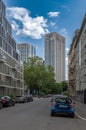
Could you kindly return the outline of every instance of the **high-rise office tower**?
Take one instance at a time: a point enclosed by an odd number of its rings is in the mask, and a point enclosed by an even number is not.
[[[27,62],[28,58],[30,58],[36,56],[36,47],[27,43],[20,43],[22,44],[18,44],[18,48],[20,52],[21,61],[23,62]]]
[[[24,93],[24,88],[23,71],[23,65],[20,61],[20,56],[17,50],[16,46],[17,44],[15,40],[12,35],[12,29],[10,24],[6,18],[5,12],[6,14],[6,8],[2,0],[0,0],[0,95],[20,95]]]
[[[55,32],[47,34],[45,34],[45,64],[46,66],[50,65],[53,66],[54,69],[56,82],[60,82],[65,80],[65,39],[64,37],[60,35]]]

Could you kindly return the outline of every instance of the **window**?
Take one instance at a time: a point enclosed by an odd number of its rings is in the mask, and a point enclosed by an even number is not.
[[[86,60],[85,58],[84,63],[86,66]]]
[[[85,50],[86,48],[86,43],[84,46]]]
[[[2,38],[0,36],[0,47],[2,47]]]
[[[8,47],[7,51],[11,56],[11,48],[9,44]]]

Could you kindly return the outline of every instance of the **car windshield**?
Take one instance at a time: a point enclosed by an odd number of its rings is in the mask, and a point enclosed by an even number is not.
[[[12,99],[8,96],[4,96],[4,97],[1,98],[3,99]]]

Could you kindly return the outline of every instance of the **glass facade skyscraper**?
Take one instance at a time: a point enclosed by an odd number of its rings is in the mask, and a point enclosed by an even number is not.
[[[27,62],[28,58],[30,58],[36,56],[36,47],[27,43],[20,43],[22,44],[18,44],[18,48],[20,53],[21,61],[23,62]]]

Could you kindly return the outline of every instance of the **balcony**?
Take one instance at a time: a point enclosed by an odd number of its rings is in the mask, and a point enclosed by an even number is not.
[[[17,70],[18,69],[18,65],[16,64],[10,68],[12,68],[12,70]]]
[[[6,86],[6,83],[4,81],[0,81],[0,86]]]
[[[15,77],[13,72],[11,70],[8,75],[6,76],[10,78],[14,78]]]
[[[6,63],[7,59],[7,57],[5,56],[0,55],[0,63]]]
[[[9,86],[10,86],[10,82],[2,81],[0,81],[0,86],[4,87]]]

